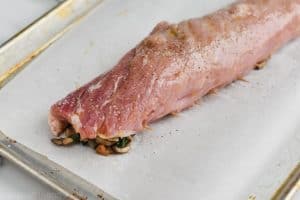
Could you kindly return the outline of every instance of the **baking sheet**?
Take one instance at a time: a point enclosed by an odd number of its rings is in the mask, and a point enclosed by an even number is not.
[[[15,165],[9,161],[5,160],[4,165],[0,169],[0,187],[1,199],[10,200],[42,200],[40,199],[47,200],[62,200],[63,196],[59,194],[55,191],[51,189],[46,185],[42,184],[30,175],[25,173],[19,168]]]
[[[7,40],[12,36],[36,19],[55,6],[58,2],[58,0],[11,0],[7,1],[1,1],[0,23],[1,28],[0,37],[0,45]]]
[[[152,130],[137,136],[131,152],[123,156],[103,157],[97,155],[90,149],[79,146],[68,148],[59,148],[52,145],[49,141],[51,137],[47,124],[48,110],[51,104],[82,84],[111,68],[125,52],[134,46],[151,31],[155,24],[162,20],[176,22],[184,19],[204,15],[233,1],[227,0],[198,1],[188,0],[151,0],[147,1],[129,0],[106,1],[78,26],[57,42],[43,54],[34,60],[26,69],[0,91],[0,129],[10,136],[62,165],[120,199],[246,199],[253,195],[258,199],[268,199],[300,159],[299,143],[300,99],[300,40],[295,41],[273,56],[267,67],[261,71],[255,71],[245,78],[250,82],[237,82],[222,90],[218,94],[205,97],[202,103],[182,113],[177,117],[168,117],[152,125]]]

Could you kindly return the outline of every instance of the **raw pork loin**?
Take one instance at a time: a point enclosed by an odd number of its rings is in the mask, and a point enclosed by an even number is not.
[[[300,0],[242,0],[212,14],[201,18],[187,20],[177,24],[170,24],[166,22],[159,23],[150,34],[139,44],[125,55],[112,70],[98,77],[67,96],[52,106],[49,117],[49,122],[52,132],[57,135],[63,132],[70,124],[80,135],[81,139],[93,139],[97,136],[104,139],[129,136],[143,130],[150,123],[171,113],[178,112],[193,105],[197,100],[213,90],[224,86],[244,76],[259,63],[265,60],[276,50],[290,40],[300,35]]]

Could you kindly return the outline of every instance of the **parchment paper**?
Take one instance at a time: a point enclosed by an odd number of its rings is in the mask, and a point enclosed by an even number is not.
[[[203,15],[230,3],[230,0],[212,0],[208,1],[180,0],[114,0],[106,1],[79,25],[32,62],[22,73],[0,91],[0,129],[10,136],[62,165],[120,199],[130,200],[151,199],[202,199],[207,200],[234,199],[241,200],[253,195],[260,199],[268,199],[284,179],[300,158],[300,137],[299,133],[300,109],[300,40],[295,41],[284,48],[272,57],[266,68],[260,71],[253,71],[246,79],[250,82],[237,82],[213,95],[204,98],[202,103],[182,113],[177,117],[169,117],[151,125],[153,129],[137,136],[131,152],[123,156],[103,157],[96,155],[91,149],[78,146],[67,148],[58,148],[49,142],[51,136],[47,123],[48,110],[51,104],[79,86],[111,68],[125,52],[132,48],[151,31],[155,24],[162,20],[177,22],[184,19]]]

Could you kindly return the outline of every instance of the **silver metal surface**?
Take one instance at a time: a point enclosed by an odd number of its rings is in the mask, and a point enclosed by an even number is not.
[[[3,165],[0,169],[0,189],[1,199],[6,200],[66,200],[65,196],[43,183],[29,173],[23,170],[18,166],[14,163],[6,159],[4,159]]]
[[[286,180],[274,195],[272,198],[272,200],[292,200],[296,193],[299,191],[300,187],[300,163],[298,163],[298,164],[295,168],[290,174],[287,178]]]
[[[3,158],[0,154],[0,168],[3,164]]]
[[[7,137],[0,131],[0,154],[6,158],[10,160],[19,166],[23,169],[65,196],[65,197],[76,200],[111,200],[115,199],[97,187],[89,183],[85,180],[72,173],[66,169],[59,165],[51,161],[47,157],[33,151],[19,143]]]

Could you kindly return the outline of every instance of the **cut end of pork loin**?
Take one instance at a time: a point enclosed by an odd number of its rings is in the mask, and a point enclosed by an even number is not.
[[[97,137],[99,137],[103,139],[120,138],[127,137],[135,134],[135,131],[125,131],[105,132],[102,133],[93,128],[91,131],[88,127],[83,127],[82,123],[79,117],[80,116],[76,114],[72,114],[68,117],[69,116],[64,116],[63,111],[63,110],[57,110],[58,106],[59,108],[60,102],[59,102],[53,106],[52,107],[48,116],[48,122],[50,129],[54,136],[58,137],[59,136],[65,132],[68,128],[72,127],[75,131],[75,132],[80,134],[80,137],[82,140],[87,139],[94,139]]]
[[[56,116],[55,118],[51,112],[50,111],[48,118],[48,123],[52,133],[56,136],[58,136],[65,131],[65,130],[68,126],[69,123],[65,121],[61,120],[59,120]]]
[[[85,134],[81,129],[82,124],[81,123],[76,115],[72,117],[71,118],[71,122],[65,121],[67,120],[60,117],[58,117],[54,116],[50,111],[50,113],[48,117],[48,122],[50,129],[54,136],[58,137],[59,136],[64,133],[67,128],[72,127],[75,131],[75,132],[80,134],[81,139],[94,139],[98,137],[105,139],[117,138],[119,137],[121,138],[130,136],[135,134],[135,132],[133,131],[122,131],[114,132],[116,133],[110,135],[106,134],[103,134],[95,132],[95,134]]]

